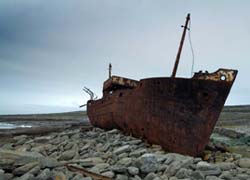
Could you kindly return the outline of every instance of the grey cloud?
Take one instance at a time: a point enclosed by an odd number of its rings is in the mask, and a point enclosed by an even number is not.
[[[249,25],[250,15],[248,8],[250,3],[245,1],[230,2],[226,1],[211,1],[207,2],[189,1],[158,1],[130,0],[126,1],[112,0],[77,0],[73,1],[63,0],[1,0],[0,5],[0,96],[2,107],[6,104],[11,110],[11,103],[16,103],[20,106],[24,105],[24,97],[29,100],[29,104],[55,106],[75,106],[86,101],[89,97],[81,93],[82,86],[88,86],[101,96],[102,81],[107,78],[107,66],[110,61],[113,65],[113,73],[137,79],[153,76],[169,76],[171,73],[182,29],[180,27],[187,12],[191,12],[192,24],[192,40],[195,52],[195,70],[204,70],[215,71],[218,67],[235,68],[241,70],[227,104],[234,104],[247,103],[250,99],[245,90],[250,87],[244,80],[248,76],[249,40]],[[186,39],[178,72],[178,76],[190,77],[191,62],[192,58],[189,46]],[[12,112],[21,112],[13,106]]]

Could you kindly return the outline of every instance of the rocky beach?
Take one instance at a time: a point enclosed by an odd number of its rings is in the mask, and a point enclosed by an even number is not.
[[[95,180],[99,179],[108,180],[112,179],[121,180],[176,180],[180,179],[187,180],[218,180],[222,179],[227,180],[250,180],[250,144],[249,121],[245,118],[244,122],[237,120],[243,116],[249,117],[249,109],[239,108],[225,108],[203,153],[200,157],[191,157],[165,151],[158,145],[148,143],[144,140],[135,138],[116,129],[107,131],[89,126],[85,112],[40,115],[12,116],[0,116],[1,123],[7,122],[18,126],[23,125],[32,127],[10,129],[4,129],[0,130],[0,180],[18,179],[23,180],[42,180],[46,179],[65,180]]]
[[[212,162],[212,158],[204,160],[200,157],[191,157],[164,151],[160,146],[149,144],[139,139],[123,134],[118,130],[105,131],[101,129],[84,126],[80,127],[70,128],[60,132],[54,132],[43,135],[20,135],[12,137],[1,137],[0,148],[0,179],[6,180],[11,179],[29,180],[34,179],[42,180],[47,179],[62,179],[81,180],[102,179],[131,180],[157,180],[198,179],[215,180],[219,179],[234,180],[246,180],[250,179],[250,159],[239,154],[227,152],[217,152],[215,162]]]

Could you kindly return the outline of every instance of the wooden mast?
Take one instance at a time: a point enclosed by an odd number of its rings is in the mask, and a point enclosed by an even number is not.
[[[175,62],[174,68],[172,74],[172,78],[175,78],[179,62],[179,60],[180,58],[183,45],[185,39],[186,31],[188,28],[188,23],[190,19],[190,15],[189,12],[186,18],[185,26],[181,26],[184,28],[180,43],[178,51]]]

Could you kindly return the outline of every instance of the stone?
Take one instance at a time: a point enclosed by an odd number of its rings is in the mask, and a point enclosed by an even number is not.
[[[221,171],[220,167],[219,167],[215,165],[210,164],[204,161],[201,161],[197,163],[197,170],[201,171],[204,174],[202,175],[209,176],[214,176],[212,175],[216,176],[220,175],[222,171]]]
[[[14,163],[15,167],[16,166],[20,165],[19,166],[32,162],[41,160],[41,159],[45,157],[39,153],[35,152],[23,152],[8,150],[1,150],[0,148],[0,166],[2,161],[8,164],[10,162]]]
[[[36,178],[38,180],[43,180],[51,178],[52,174],[50,170],[47,168],[43,170]]]
[[[250,175],[246,174],[237,174],[236,177],[241,180],[249,180],[250,179]]]
[[[13,143],[7,143],[3,145],[2,144],[1,149],[9,150],[13,150]]]
[[[72,149],[72,148],[75,144],[76,143],[70,142],[66,144],[64,148],[65,151],[67,151],[71,149]]]
[[[90,177],[86,177],[84,178],[80,179],[82,180],[92,180],[92,178]]]
[[[113,153],[117,155],[122,154],[122,153],[130,151],[130,145],[126,145],[121,147],[120,147],[114,150]]]
[[[14,175],[10,173],[5,173],[3,177],[4,179],[3,180],[8,180],[12,180],[14,176]],[[0,180],[1,180],[1,175],[0,173]]]
[[[169,180],[180,180],[178,178],[174,176],[175,177],[170,177]]]
[[[128,177],[125,175],[119,174],[116,176],[116,180],[128,180]]]
[[[250,158],[242,158],[240,159],[239,159],[238,163],[239,167],[244,168],[250,168]]]
[[[187,158],[189,157],[185,158],[181,157],[182,158],[179,158],[171,163],[166,169],[164,172],[164,174],[165,174],[170,177],[175,175],[180,168],[184,168],[189,166],[193,161],[193,158]]]
[[[166,180],[159,177],[155,177],[153,180]],[[167,179],[166,179],[167,180]]]
[[[162,164],[167,158],[167,156],[162,154],[158,154],[156,155],[157,159],[157,162]]]
[[[145,154],[143,155],[139,158],[137,159],[135,163],[138,168],[144,173],[147,173],[154,172],[158,169],[158,165],[156,156],[153,154]]]
[[[194,164],[196,164],[201,161],[203,160],[200,158],[194,158]]]
[[[62,172],[54,172],[53,179],[58,180],[64,180],[68,179],[64,173]]]
[[[109,143],[107,143],[103,145],[100,149],[100,151],[104,152],[108,151],[109,147],[110,149],[111,144]]]
[[[147,174],[147,176],[143,179],[146,180],[152,180],[158,176],[156,174],[151,172],[152,173]]]
[[[159,165],[157,172],[158,170],[158,172],[162,172],[166,170],[169,166],[165,164],[161,164],[163,165]]]
[[[12,170],[14,165],[15,161],[14,159],[0,158],[0,168],[7,170]]]
[[[4,174],[4,170],[0,169],[0,180],[5,180]]]
[[[131,180],[141,180],[141,178],[137,175],[136,175],[132,178],[129,179]]]
[[[168,176],[163,174],[163,175],[160,176],[161,180],[168,180],[169,179]]]
[[[39,163],[42,169],[43,167],[43,169],[46,168],[52,168],[57,167],[61,165],[61,163],[56,160],[57,159],[51,158],[46,157],[41,159],[40,159]]]
[[[217,168],[209,170],[205,170],[201,171],[205,176],[214,176],[212,175],[216,176],[219,176],[222,172],[220,168],[218,166]]]
[[[204,170],[211,169],[212,168],[211,164],[208,163],[204,161],[201,161],[197,163],[197,169],[200,170]]]
[[[139,169],[137,167],[133,167],[131,166],[127,168],[128,171],[130,175],[135,175],[139,174]]]
[[[27,173],[29,173],[35,175],[37,175],[39,173],[40,169],[41,169],[39,165],[38,165],[34,167]]]
[[[110,165],[107,163],[99,163],[101,164],[97,164],[92,168],[94,168],[98,169],[98,173],[99,171],[100,173],[106,171]]]
[[[145,149],[140,149],[130,152],[129,156],[132,157],[138,158],[139,157],[143,154],[144,154],[148,151]]]
[[[184,169],[186,168],[183,168],[179,169],[175,175],[177,178],[181,179],[188,178],[192,172],[192,170]]]
[[[222,179],[231,180],[233,178],[233,174],[229,171],[223,171],[221,175],[218,177]]]
[[[236,165],[233,163],[225,162],[221,162],[216,164],[222,171],[225,171],[236,168]]]
[[[126,173],[127,172],[127,168],[125,166],[121,166],[117,165],[119,166],[116,165],[115,166],[111,166],[110,169],[111,170],[117,173]]]
[[[98,174],[102,173],[100,171],[100,169],[98,169],[98,168],[94,166],[95,167],[90,168],[89,171],[94,173]]]
[[[189,156],[185,156],[180,154],[174,153],[169,153],[167,154],[166,155],[166,162],[165,160],[164,164],[168,164],[167,165],[174,161],[183,161],[189,159],[195,159]]]
[[[27,173],[25,174],[20,177],[18,177],[18,180],[33,180],[34,179],[34,175],[32,174]]]
[[[82,180],[83,178],[84,177],[80,174],[78,174],[74,176],[71,180]]]
[[[82,166],[85,167],[90,167],[100,163],[104,163],[104,160],[102,158],[98,157],[88,157],[90,158],[80,159],[73,160],[70,162],[74,163],[78,163]]]
[[[127,158],[128,157],[128,153],[123,153],[118,155],[118,159]]]
[[[50,136],[39,136],[41,137],[36,137],[34,140],[34,142],[39,143],[46,143],[53,138]]]
[[[126,166],[127,167],[131,165],[132,163],[132,158],[126,158],[128,157],[121,159],[117,162],[117,165]]]
[[[114,178],[115,176],[114,172],[112,171],[107,171],[101,174],[102,175],[110,178]]]
[[[69,151],[64,151],[61,155],[59,159],[60,160],[66,160],[64,161],[70,160],[74,157],[76,152],[74,151],[76,150],[67,150]]]
[[[38,162],[32,162],[27,164],[26,164],[20,167],[14,169],[12,173],[15,175],[19,175],[18,176],[22,175],[26,173],[33,168],[38,165]]]
[[[216,177],[218,176],[206,176],[206,180],[221,180],[223,179]]]
[[[45,154],[45,147],[43,145],[39,145],[41,146],[38,146],[31,148],[32,153],[33,152],[37,152],[43,154]]]
[[[233,153],[233,158],[236,160],[238,160],[242,158],[242,155],[241,154]]]
[[[198,180],[206,178],[205,177],[202,172],[198,171],[193,171],[195,172],[192,172],[190,176],[192,180],[195,179],[193,180]]]
[[[29,144],[23,144],[25,145],[20,146],[15,150],[17,151],[30,151],[31,149],[31,145]]]
[[[120,132],[116,129],[113,129],[106,132],[109,134],[116,134]]]
[[[141,141],[143,140],[137,139],[129,141],[129,144],[133,145],[137,145],[143,142]]]
[[[25,143],[27,141],[27,137],[29,136],[25,135],[21,135],[19,136],[15,136],[13,139],[17,141],[15,144],[17,147],[17,145],[21,145]]]

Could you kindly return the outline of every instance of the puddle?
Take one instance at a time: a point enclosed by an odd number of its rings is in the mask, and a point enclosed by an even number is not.
[[[24,128],[30,128],[33,126],[29,125],[17,125],[9,123],[1,123],[0,121],[0,129],[9,129]]]

